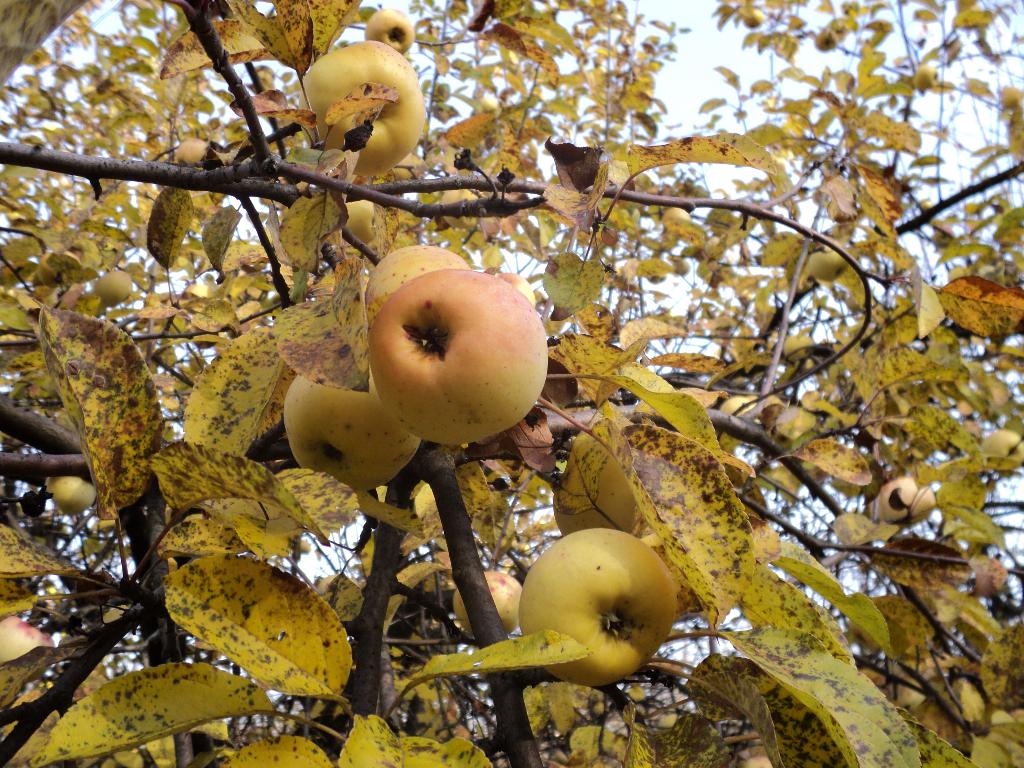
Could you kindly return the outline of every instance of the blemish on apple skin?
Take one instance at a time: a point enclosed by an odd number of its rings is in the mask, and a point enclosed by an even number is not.
[[[432,300],[427,299],[429,300],[425,300],[424,304],[424,308],[427,309],[431,309],[432,307]]]

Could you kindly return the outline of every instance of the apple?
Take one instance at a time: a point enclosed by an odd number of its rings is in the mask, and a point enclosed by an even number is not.
[[[522,587],[516,579],[507,573],[490,570],[484,573],[489,590],[496,606],[506,633],[512,632],[518,625],[519,602],[522,591]],[[456,616],[461,625],[466,628],[471,627],[466,610],[465,604],[460,593],[456,590],[453,600],[453,609]]]
[[[497,98],[491,94],[486,94],[480,98],[480,110],[486,113],[497,113],[500,109],[500,104]]]
[[[545,327],[534,308],[517,289],[489,274],[448,269],[426,273],[402,286],[386,300],[371,324],[368,341],[371,373],[382,402],[409,431],[423,439],[449,445],[472,442],[515,426],[531,410],[545,383],[548,361]]]
[[[524,634],[553,630],[567,634],[591,650],[591,656],[575,661],[549,666],[547,670],[562,681],[594,687],[612,683],[637,671],[657,650],[670,634],[675,614],[677,585],[663,561],[646,543],[625,532],[604,528],[593,528],[572,533],[558,540],[538,558],[527,574],[520,602],[519,621]]]
[[[739,16],[743,24],[749,29],[755,29],[761,26],[765,19],[764,13],[759,9],[748,4],[740,8],[739,12]]]
[[[20,657],[36,647],[54,647],[54,642],[50,636],[17,617],[9,616],[0,621],[0,665],[7,662]]]
[[[365,298],[368,319],[371,323],[386,299],[400,287],[413,279],[427,273],[444,269],[471,269],[466,261],[454,252],[434,246],[417,245],[402,248],[392,251],[383,258],[371,272],[367,284]]]
[[[104,306],[108,307],[118,305],[127,299],[131,294],[133,283],[131,276],[127,272],[120,270],[111,270],[96,280],[93,286],[93,291],[100,299]]]
[[[1012,112],[1019,111],[1024,101],[1024,92],[1013,86],[1005,88],[1001,91],[1000,98],[1001,105],[1004,110]]]
[[[830,282],[835,280],[847,266],[846,261],[837,253],[831,250],[818,250],[810,254],[805,265],[805,272],[819,282]]]
[[[752,409],[747,406],[756,401],[758,397],[751,395],[735,395],[728,398],[719,405],[719,410],[728,415],[734,415],[749,416]]]
[[[561,484],[554,492],[554,513],[557,526],[564,536],[579,530],[595,528],[611,528],[632,533],[638,519],[635,500],[629,479],[619,464],[596,439],[584,432],[574,438]],[[584,467],[596,481],[596,486],[588,488],[583,478]]]
[[[324,472],[357,490],[371,489],[390,481],[413,456],[419,445],[419,439],[408,433],[381,402],[375,393],[372,380],[368,393],[322,385],[299,376],[294,379],[287,392],[284,404],[284,422],[290,449],[300,466]]]
[[[205,156],[209,145],[208,142],[197,138],[191,137],[183,140],[178,146],[175,151],[175,158],[178,162],[191,165],[201,162]]]
[[[369,41],[377,41],[388,45],[400,53],[404,53],[411,47],[415,40],[415,34],[411,20],[402,11],[394,9],[381,9],[374,13],[367,23],[365,31],[365,39]]]
[[[1024,446],[1021,435],[1011,429],[998,429],[986,436],[981,443],[981,451],[983,455],[997,458],[1016,457],[1024,458]]]
[[[738,768],[773,768],[770,758],[767,755],[762,754],[749,757],[739,763]]]
[[[840,40],[838,34],[830,27],[826,27],[818,32],[815,38],[814,43],[818,51],[823,52],[828,52],[834,50],[838,45]]]
[[[53,495],[53,499],[58,508],[62,513],[72,515],[80,513],[95,503],[96,493],[95,487],[89,482],[77,476],[61,476],[49,478],[46,483],[47,490]]]
[[[912,77],[912,83],[914,88],[920,92],[924,92],[934,87],[938,78],[938,73],[934,65],[928,63],[924,63],[919,66]]]
[[[354,127],[355,116],[349,117],[330,127],[325,122],[326,113],[333,104],[343,99],[365,83],[379,83],[398,90],[398,102],[385,105],[373,124],[373,134],[360,154],[355,171],[366,176],[385,173],[414,150],[422,134],[426,117],[424,102],[416,72],[403,55],[388,45],[371,40],[348,45],[330,52],[318,59],[304,77],[304,89],[311,109],[317,114],[319,131],[328,149],[342,147],[345,141],[345,133]]]
[[[419,158],[416,154],[410,153],[404,158],[394,167],[393,172],[396,180],[406,180],[414,178],[425,169],[424,161]]]
[[[536,306],[536,293],[528,280],[516,273],[499,273],[495,276],[501,280],[505,281],[517,290],[534,306]]]
[[[691,221],[691,217],[689,213],[682,208],[670,207],[663,212],[662,221],[664,227],[669,228],[676,226],[683,225]]]
[[[371,243],[374,235],[373,228],[373,221],[374,205],[371,201],[361,200],[347,203],[348,216],[347,227],[361,240],[365,243]]]
[[[921,521],[936,507],[936,496],[930,488],[919,488],[913,477],[905,476],[888,481],[881,487],[876,501],[879,519],[887,523],[909,523]]]

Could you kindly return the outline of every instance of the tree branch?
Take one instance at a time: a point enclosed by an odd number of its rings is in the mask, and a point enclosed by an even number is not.
[[[288,287],[281,271],[281,266],[275,248],[266,231],[260,218],[259,214],[250,198],[245,197],[238,198],[248,217],[267,256],[271,268],[272,282],[280,298],[282,308],[287,308],[292,304]]]
[[[9,397],[0,394],[0,431],[21,442],[47,453],[58,454],[71,454],[80,452],[81,448],[78,438],[75,434],[43,416],[32,411],[17,407]]]
[[[26,454],[7,452],[0,452],[0,477],[4,477],[29,480],[40,480],[50,477],[74,475],[89,479],[90,475],[84,455],[79,453],[54,455],[50,454]]]
[[[897,234],[903,234],[917,230],[945,211],[970,197],[983,192],[997,185],[1010,180],[1024,173],[1024,162],[1020,162],[1009,168],[988,178],[968,186],[951,196],[922,211],[917,215],[903,223],[897,225],[896,230]]]

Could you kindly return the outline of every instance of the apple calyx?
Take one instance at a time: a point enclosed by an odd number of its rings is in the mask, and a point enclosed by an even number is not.
[[[425,354],[444,360],[448,344],[448,332],[436,326],[430,326],[423,328],[410,325],[402,326],[410,339],[416,343]]]

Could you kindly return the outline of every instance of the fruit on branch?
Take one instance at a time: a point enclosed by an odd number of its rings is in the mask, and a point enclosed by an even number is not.
[[[739,763],[738,768],[773,768],[770,758],[766,755],[762,754],[749,757]]]
[[[732,415],[749,416],[753,408],[745,407],[757,400],[757,397],[752,395],[735,395],[728,398],[719,405],[719,410],[728,415]]]
[[[934,65],[927,63],[922,63],[917,69],[912,77],[912,83],[914,88],[920,92],[924,92],[934,87],[938,78],[938,73]]]
[[[415,40],[415,34],[412,22],[406,14],[396,9],[381,9],[374,13],[367,23],[365,31],[365,39],[369,41],[377,41],[388,45],[400,53],[404,53],[411,47]]]
[[[840,35],[831,27],[826,27],[819,31],[815,37],[814,44],[818,51],[827,52],[834,50],[838,45],[840,41]]]
[[[355,172],[365,175],[382,174],[394,166],[415,148],[422,134],[426,114],[417,74],[404,56],[386,44],[374,41],[366,41],[348,45],[330,52],[316,61],[304,77],[304,88],[311,108],[317,115],[319,132],[329,149],[343,147],[346,132],[354,127],[355,116],[350,116],[329,127],[325,121],[326,113],[333,104],[345,98],[365,83],[378,83],[398,90],[398,102],[385,105],[373,123],[372,136],[360,153]]]
[[[426,440],[450,445],[476,441],[516,425],[532,408],[544,385],[548,359],[545,328],[533,306],[515,288],[491,275],[465,270],[445,270],[426,273],[402,286],[386,300],[372,322],[369,335],[370,369],[382,402],[410,432]]]
[[[458,269],[467,270],[471,268],[462,257],[449,250],[433,246],[417,245],[398,249],[387,254],[372,271],[367,282],[365,301],[368,318],[371,323],[386,299],[404,284],[426,273],[444,269]]]
[[[175,158],[178,162],[191,165],[196,164],[202,161],[206,154],[209,144],[208,142],[194,137],[190,137],[183,140],[178,146],[175,151]]]
[[[879,519],[887,523],[913,523],[924,519],[936,506],[936,497],[930,488],[919,488],[913,477],[905,476],[888,481],[881,488],[876,502]]]
[[[131,294],[133,283],[131,276],[127,272],[120,270],[109,271],[94,282],[93,289],[105,307],[115,306],[126,300]]]
[[[50,636],[14,615],[0,620],[0,664],[16,659],[33,649],[37,647],[54,647],[54,642]]]
[[[497,609],[506,633],[512,632],[518,625],[519,602],[522,591],[522,586],[512,575],[502,572],[490,570],[484,573],[488,587]],[[466,628],[471,628],[465,604],[460,593],[456,590],[453,600],[453,609],[456,616],[461,625]]]
[[[691,217],[688,212],[681,208],[673,207],[669,207],[664,210],[662,217],[662,223],[665,228],[670,228],[687,224],[691,221]]]
[[[584,432],[574,438],[562,480],[554,495],[554,514],[556,523],[563,536],[579,530],[595,528],[610,528],[632,533],[637,522],[637,509],[630,481],[618,462],[595,438]],[[596,478],[596,482],[585,483],[584,472],[591,478]]]
[[[592,651],[588,658],[547,667],[554,676],[567,682],[592,686],[609,684],[635,672],[649,659],[667,638],[673,623],[678,587],[662,559],[644,542],[622,531],[597,528],[574,532],[558,540],[538,558],[528,572],[520,602],[519,622],[524,634],[552,630],[568,634]]]
[[[47,490],[53,495],[53,499],[59,510],[64,514],[73,515],[80,513],[92,505],[96,498],[96,491],[94,486],[89,482],[77,476],[60,476],[49,478],[46,483]]]
[[[809,255],[805,267],[805,272],[819,282],[830,282],[835,280],[847,266],[846,260],[833,250],[816,250]]]
[[[368,244],[372,243],[373,237],[373,221],[374,205],[371,201],[361,200],[346,203],[348,214],[347,226],[359,239]]]
[[[371,489],[390,481],[413,456],[419,446],[420,440],[407,432],[378,398],[371,381],[369,393],[321,385],[300,376],[295,378],[288,390],[284,404],[284,422],[289,444],[296,461],[303,467],[324,472],[357,490]]]
[[[1009,457],[1024,460],[1024,443],[1020,434],[1010,429],[998,429],[986,436],[981,443],[981,452],[986,456],[998,458],[1004,458]]]
[[[516,273],[497,273],[496,278],[504,281],[513,287],[518,291],[534,306],[536,306],[536,293],[528,280]]]
[[[743,24],[749,29],[755,29],[761,26],[765,19],[764,13],[758,8],[754,7],[749,3],[742,6],[739,10],[739,17]]]
[[[1019,111],[1024,101],[1024,92],[1017,88],[1012,86],[1002,89],[1000,96],[1000,102],[1003,109],[1007,111],[1014,112]]]
[[[497,113],[500,109],[500,104],[497,98],[491,94],[486,94],[480,98],[480,108],[482,112],[489,113]]]

